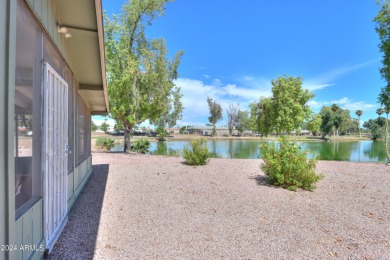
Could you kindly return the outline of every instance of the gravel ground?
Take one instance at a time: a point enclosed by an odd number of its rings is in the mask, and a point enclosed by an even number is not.
[[[320,161],[316,170],[325,175],[314,192],[302,191],[293,192],[280,188],[269,186],[264,175],[259,168],[260,160],[226,159],[212,159],[207,166],[195,167],[184,165],[182,158],[158,156],[103,153],[93,153],[93,174],[69,215],[69,221],[50,255],[52,259],[261,259],[390,259],[390,167],[382,164]]]

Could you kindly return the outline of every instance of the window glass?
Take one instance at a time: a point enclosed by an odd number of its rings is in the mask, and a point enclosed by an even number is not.
[[[17,217],[37,200],[41,197],[41,117],[41,85],[42,63],[42,31],[23,1],[18,1],[16,32],[16,48],[15,85],[14,144],[15,174],[15,205]]]
[[[90,156],[91,140],[91,114],[89,109],[80,95],[77,92],[77,140],[77,164],[79,164]]]
[[[85,111],[84,102],[79,94],[77,94],[77,138],[78,152],[77,156],[78,164],[82,162],[85,156]]]

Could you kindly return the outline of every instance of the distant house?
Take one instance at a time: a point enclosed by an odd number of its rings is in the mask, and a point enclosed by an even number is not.
[[[190,132],[190,133],[203,135],[204,136],[210,136],[212,135],[213,127],[211,126],[194,126],[186,129]],[[218,126],[216,126],[216,136],[224,136],[229,135],[229,131],[228,127]],[[238,130],[234,129],[233,131],[233,135],[239,135],[239,134]],[[244,132],[248,134],[252,132],[250,131],[246,131]]]
[[[45,250],[51,250],[67,220],[68,213],[92,171],[91,144],[91,114],[108,114],[108,104],[104,63],[104,50],[101,0],[1,0],[0,7],[0,132],[0,245],[9,247],[0,249],[0,259],[41,259]]]
[[[177,134],[181,133],[180,132],[180,128],[166,128],[166,131],[168,131],[168,133]]]
[[[295,130],[291,132],[292,135],[307,136],[311,135],[311,132],[308,130],[301,130],[297,135],[297,130],[296,132]]]

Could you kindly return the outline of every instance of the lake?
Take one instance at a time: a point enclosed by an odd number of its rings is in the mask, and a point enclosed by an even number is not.
[[[312,157],[314,153],[319,154],[321,160],[355,161],[368,162],[385,162],[386,158],[383,141],[351,141],[349,142],[298,142],[303,149],[308,149],[312,152],[308,155]],[[274,141],[246,140],[208,140],[206,144],[213,158],[230,158],[253,159],[261,158],[261,153],[259,147],[259,145],[263,143],[272,144]],[[188,141],[167,141],[163,142],[151,142],[151,146],[149,154],[164,155],[176,151],[183,150],[184,146],[188,144]],[[114,151],[119,151],[123,150],[123,145],[111,149]]]

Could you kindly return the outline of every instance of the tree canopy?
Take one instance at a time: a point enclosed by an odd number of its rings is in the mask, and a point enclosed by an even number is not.
[[[320,129],[322,121],[321,116],[320,114],[313,114],[307,123],[307,130],[311,131],[313,135],[318,135],[316,134],[320,133]]]
[[[314,97],[314,94],[302,88],[302,79],[299,77],[296,78],[287,76],[277,77],[277,80],[272,80],[272,97],[268,98],[262,98],[257,102],[250,104],[251,112],[251,124],[252,128],[257,130],[262,135],[268,136],[267,135],[274,131],[278,134],[289,134],[294,130],[300,128],[304,120],[306,120],[310,117],[311,111],[307,103],[310,99]]]
[[[110,125],[106,122],[106,120],[101,124],[100,129],[101,131],[106,132],[107,132]]]
[[[228,119],[228,123],[229,135],[231,135],[233,134],[233,130],[235,125],[237,121],[239,109],[239,105],[230,104],[226,111]]]
[[[287,76],[283,76],[271,82],[273,86],[272,91],[273,95],[272,100],[272,106],[274,121],[274,129],[279,134],[284,132],[288,134],[295,129],[299,129],[303,121],[310,117],[311,111],[307,103],[311,99],[315,96],[306,89],[302,89],[302,80],[300,76],[296,78]]]
[[[234,125],[241,135],[245,130],[249,129],[250,120],[249,115],[249,111],[244,111],[238,110],[237,117]]]
[[[173,110],[181,113],[180,88],[176,87],[172,81],[178,77],[178,68],[183,51],[179,51],[170,61],[167,57],[168,53],[164,39],[147,39],[145,32],[146,25],[151,25],[152,21],[163,15],[167,2],[174,2],[170,0],[132,0],[122,6],[122,14],[111,19],[106,14],[104,18],[105,28],[105,43],[106,65],[109,101],[111,117],[123,123],[125,134],[125,150],[130,149],[130,131],[136,125],[148,119],[154,121]]]
[[[320,114],[322,121],[320,127],[323,139],[327,135],[333,130],[333,135],[335,136],[341,133],[341,134],[354,133],[359,131],[359,125],[358,120],[351,118],[350,114],[350,110],[342,108],[336,104],[331,105],[333,106],[323,106],[321,110]]]
[[[251,129],[257,132],[262,136],[267,136],[272,132],[273,126],[272,106],[272,102],[271,98],[260,97],[259,101],[249,104],[251,110],[250,111],[250,129]]]
[[[213,125],[213,131],[212,135],[215,135],[216,129],[215,131],[216,126],[215,126],[218,121],[222,119],[222,113],[223,111],[221,105],[215,101],[212,100],[212,98],[208,97],[207,100],[209,108],[210,115],[208,118],[209,122]]]

